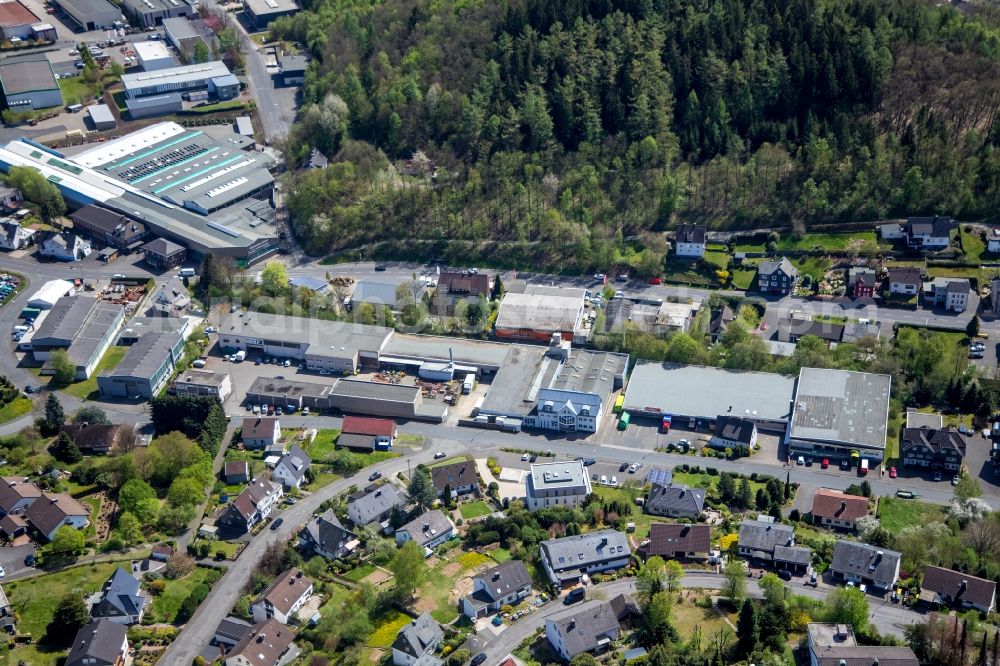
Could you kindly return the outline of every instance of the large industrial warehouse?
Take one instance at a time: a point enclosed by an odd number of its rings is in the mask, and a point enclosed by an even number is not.
[[[820,456],[835,459],[867,459],[874,463],[884,460],[891,385],[890,375],[827,369],[802,368],[800,372],[789,434],[791,455]]]
[[[720,415],[738,416],[755,422],[758,428],[775,433],[785,433],[792,411],[792,401],[796,382],[795,378],[772,373],[736,371],[710,367],[645,361],[637,363],[631,375],[624,399],[624,408],[634,418],[644,416],[659,419],[664,415],[692,419],[699,429],[705,428]]]
[[[279,241],[272,202],[274,160],[263,153],[252,151],[253,140],[234,134],[218,140],[199,130],[188,130],[173,122],[164,121],[69,157],[27,139],[15,140],[0,148],[0,170],[6,171],[13,166],[33,166],[58,187],[71,208],[97,204],[145,224],[152,234],[179,243],[195,254],[211,253],[232,258],[240,265],[251,265],[277,252]]]

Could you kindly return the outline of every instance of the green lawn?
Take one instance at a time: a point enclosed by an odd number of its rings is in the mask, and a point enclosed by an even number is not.
[[[196,567],[193,571],[183,578],[176,580],[166,580],[166,588],[163,593],[153,599],[152,603],[144,619],[151,623],[173,623],[184,600],[188,597],[195,586],[206,581],[213,572],[204,567]]]
[[[511,556],[509,550],[502,548],[498,548],[489,552],[490,555],[496,562],[501,564],[510,560]]]
[[[129,348],[124,346],[110,346],[88,379],[70,384],[61,390],[82,400],[92,399],[98,396],[97,377],[101,371],[115,368],[121,361]]]
[[[15,419],[29,412],[33,409],[33,401],[22,396],[17,398],[0,408],[0,423],[4,423]]]
[[[794,259],[792,263],[798,270],[801,276],[810,275],[815,282],[822,280],[825,273],[831,268],[832,264],[831,260],[825,256],[805,256]]]
[[[18,664],[22,662],[31,666],[57,666],[63,662],[66,655],[66,651],[50,650],[49,648],[35,644],[22,646],[6,653],[7,664]]]
[[[384,618],[368,638],[366,644],[371,647],[378,648],[387,648],[392,644],[401,628],[410,622],[410,617],[398,611],[392,611]]]
[[[397,446],[418,447],[423,445],[425,441],[424,435],[403,433],[405,434],[399,434],[396,439],[395,444]]]
[[[944,521],[944,513],[942,507],[917,500],[888,497],[882,497],[879,503],[878,517],[883,528],[892,533],[897,533],[905,527]]]
[[[74,103],[81,103],[87,99],[96,97],[96,93],[94,88],[84,80],[82,76],[74,76],[76,77],[62,78],[58,82],[61,90],[63,98],[67,105]]]
[[[719,279],[715,274],[716,270],[725,269],[728,264],[730,256],[727,252],[718,250],[708,250],[701,259],[672,256],[668,258],[664,274],[665,281],[673,283],[683,283],[709,287],[720,287]]]
[[[977,230],[972,233],[965,232],[964,228],[960,227],[959,231],[962,247],[967,259],[978,262],[986,252],[986,244]]]
[[[879,245],[874,231],[852,233],[806,234],[797,239],[792,234],[787,234],[781,237],[777,244],[777,251],[841,251],[845,250],[863,254],[867,253],[871,254],[878,253]]]
[[[465,456],[456,456],[438,461],[433,463],[430,467],[435,468],[457,463],[469,462],[469,458]]]
[[[340,434],[340,430],[336,429],[320,429],[317,433],[316,438],[306,447],[306,451],[314,461],[325,461],[330,459],[336,447],[336,442]]]
[[[375,565],[369,563],[365,563],[360,566],[345,573],[344,577],[350,580],[359,582],[375,571],[376,569]]]
[[[19,616],[18,629],[20,633],[29,633],[38,640],[42,637],[60,599],[68,593],[78,594],[81,598],[99,590],[119,565],[117,562],[103,562],[97,564],[76,566],[53,573],[4,584],[4,589],[12,606]],[[122,561],[124,568],[129,568],[128,561]]]
[[[462,503],[459,508],[460,513],[463,519],[467,520],[487,515],[492,512],[489,506],[483,501],[476,501],[474,502],[470,502]]]
[[[685,591],[683,595],[684,599],[683,603],[673,603],[673,625],[677,630],[683,640],[689,639],[694,632],[695,628],[700,628],[703,639],[715,637],[719,631],[729,635],[729,641],[735,641],[735,634],[725,621],[725,617],[713,608],[705,609],[694,602],[703,596],[693,591]],[[736,613],[729,616],[731,623],[736,624],[737,620]]]
[[[652,522],[670,522],[644,513],[641,508],[635,504],[635,498],[644,495],[641,490],[629,490],[622,488],[614,488],[595,484],[592,492],[605,500],[615,500],[634,507],[632,513],[626,517],[626,521],[636,523],[636,535],[640,538],[647,536]]]
[[[750,289],[757,275],[757,267],[747,268],[737,268],[731,271],[731,284],[734,289],[746,291]]]
[[[420,589],[418,594],[422,600],[431,600],[435,609],[430,612],[436,621],[443,623],[449,623],[455,620],[459,614],[457,607],[451,603],[449,597],[455,586],[455,578],[444,575],[439,568],[429,572],[427,581]],[[456,576],[461,575],[460,571]]]

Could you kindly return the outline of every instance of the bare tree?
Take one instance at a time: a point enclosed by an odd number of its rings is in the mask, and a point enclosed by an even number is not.
[[[969,524],[963,535],[965,542],[980,557],[992,557],[1000,553],[1000,524],[993,516],[989,515],[978,519]]]

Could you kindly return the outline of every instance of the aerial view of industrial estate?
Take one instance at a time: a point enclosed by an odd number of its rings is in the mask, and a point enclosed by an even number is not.
[[[0,0],[0,328],[8,335],[0,358],[0,663],[12,666],[598,666],[1000,666],[1000,5],[994,0],[351,0]]]

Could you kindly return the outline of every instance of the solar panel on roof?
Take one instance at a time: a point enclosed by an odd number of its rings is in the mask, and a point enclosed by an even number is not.
[[[647,477],[647,481],[654,484],[664,486],[670,485],[672,482],[672,471],[658,468],[651,468],[648,473]]]

